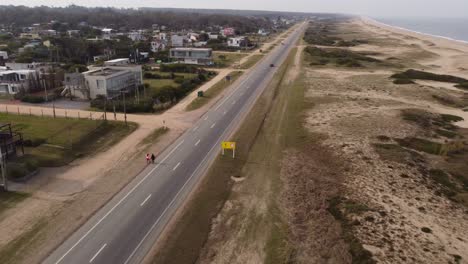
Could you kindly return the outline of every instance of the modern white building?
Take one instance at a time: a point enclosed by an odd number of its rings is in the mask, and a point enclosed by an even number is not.
[[[0,71],[0,94],[15,94],[19,92],[23,89],[24,91],[28,91],[30,87],[30,79],[36,74],[36,70],[26,70],[12,70]]]
[[[105,28],[101,30],[102,32],[102,39],[110,40],[112,37],[113,29],[107,28]]]
[[[120,96],[122,91],[134,91],[137,87],[137,82],[135,78],[135,74],[128,70],[122,69],[118,69],[106,67],[101,67],[101,68],[88,71],[83,73],[85,80],[85,88],[89,91],[89,95],[90,99],[95,99],[99,96],[103,96],[108,98],[112,98]]]
[[[211,48],[171,48],[170,51],[170,57],[174,62],[181,63],[189,64],[204,65],[209,65],[213,64],[213,54]]]
[[[232,37],[234,38],[229,38],[227,43],[228,47],[247,47],[248,45],[248,39],[245,37]]]
[[[4,61],[8,59],[8,53],[5,51],[0,51],[0,60],[4,60]]]

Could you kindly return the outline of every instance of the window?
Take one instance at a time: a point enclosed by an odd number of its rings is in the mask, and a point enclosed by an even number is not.
[[[104,88],[104,81],[102,80],[96,80],[96,84],[98,89],[103,88]]]

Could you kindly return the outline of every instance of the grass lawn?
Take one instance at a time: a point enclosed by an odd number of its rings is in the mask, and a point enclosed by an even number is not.
[[[226,81],[225,79],[221,80],[210,88],[204,92],[204,96],[195,98],[186,108],[185,111],[190,111],[198,109],[207,103],[213,98],[215,97],[222,91],[236,80],[241,76],[243,72],[239,71],[234,71],[230,74],[232,77],[231,82]]]
[[[227,67],[232,66],[238,64],[240,60],[246,56],[247,56],[247,54],[241,53],[237,53],[219,52],[215,52],[213,56],[214,62],[216,66],[221,67]]]
[[[145,79],[144,82],[150,85],[150,93],[159,89],[165,86],[169,86],[178,87],[179,85],[172,79]]]
[[[129,123],[127,127],[123,122],[109,121],[105,122],[101,121],[85,119],[73,119],[31,116],[27,115],[14,115],[1,113],[0,116],[0,123],[12,123],[12,130],[22,133],[25,144],[25,155],[9,161],[9,167],[8,174],[11,179],[20,178],[26,175],[40,167],[55,167],[64,166],[76,158],[96,153],[112,146],[131,133],[138,127],[135,123]]]
[[[24,140],[39,141],[47,141],[48,144],[65,147],[70,141],[75,142],[77,141],[86,134],[97,127],[99,121],[84,119],[73,119],[45,117],[41,117],[25,115],[17,115],[0,113],[0,123],[11,123],[14,131],[22,132]]]
[[[248,69],[255,65],[258,61],[264,57],[264,54],[254,54],[256,55],[252,55],[246,62],[241,65],[241,69]]]

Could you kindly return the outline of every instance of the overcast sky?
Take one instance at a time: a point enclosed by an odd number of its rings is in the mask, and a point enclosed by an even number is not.
[[[161,7],[194,8],[239,9],[292,11],[315,12],[347,13],[379,17],[407,17],[411,16],[426,17],[468,17],[468,0],[76,0],[72,1],[64,0],[0,0],[0,5],[19,5],[36,6],[40,5],[59,6],[65,6],[71,4],[86,6],[103,6],[126,7]]]

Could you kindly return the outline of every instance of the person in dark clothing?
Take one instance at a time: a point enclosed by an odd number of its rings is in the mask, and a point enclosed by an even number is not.
[[[153,155],[152,153],[151,158],[153,165],[155,162],[155,158],[156,158],[154,154]]]

